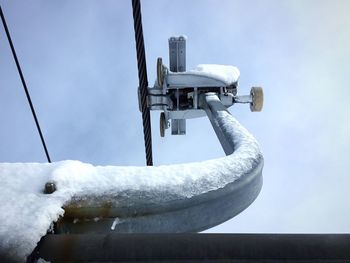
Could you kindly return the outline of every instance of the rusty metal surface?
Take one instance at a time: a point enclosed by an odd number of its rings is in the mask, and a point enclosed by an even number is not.
[[[58,222],[56,232],[59,233],[106,233],[110,232],[131,233],[145,233],[196,232],[204,230],[223,222],[231,218],[242,211],[253,202],[258,195],[262,185],[261,169],[262,169],[262,161],[254,173],[250,173],[250,178],[246,178],[224,188],[206,194],[209,196],[201,196],[193,198],[193,200],[183,200],[183,206],[179,209],[174,209],[171,203],[162,212],[148,213],[138,214],[137,209],[134,214],[126,216],[122,213],[118,215],[118,208],[112,208],[108,206],[104,208],[91,208],[90,215],[95,217],[72,217],[67,215]],[[111,227],[115,224],[113,229]]]

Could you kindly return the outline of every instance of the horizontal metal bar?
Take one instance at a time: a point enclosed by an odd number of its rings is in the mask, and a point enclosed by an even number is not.
[[[240,96],[234,96],[234,103],[252,103],[252,96],[248,95],[244,95]]]
[[[254,262],[258,261],[271,262],[278,262],[286,260],[290,262],[350,262],[350,234],[344,234],[122,234],[118,233],[105,235],[47,235],[40,242],[36,256],[49,261],[85,261],[113,261],[118,262],[157,261],[196,262],[200,261],[221,262]]]

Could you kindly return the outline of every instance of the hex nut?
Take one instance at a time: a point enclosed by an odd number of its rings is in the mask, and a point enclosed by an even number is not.
[[[46,194],[51,194],[56,191],[56,188],[55,183],[51,182],[47,182],[45,185],[44,192]]]

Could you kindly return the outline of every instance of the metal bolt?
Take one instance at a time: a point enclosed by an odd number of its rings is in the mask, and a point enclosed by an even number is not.
[[[52,194],[56,189],[56,187],[54,183],[52,182],[47,182],[45,185],[44,193],[47,194]]]

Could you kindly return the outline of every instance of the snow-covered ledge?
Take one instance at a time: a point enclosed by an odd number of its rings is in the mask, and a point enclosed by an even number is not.
[[[95,166],[77,161],[63,161],[50,164],[42,163],[0,163],[0,201],[1,205],[0,222],[0,254],[5,252],[15,259],[24,260],[34,249],[41,237],[45,235],[53,222],[59,220],[57,227],[58,232],[92,233],[112,231],[121,232],[191,232],[204,230],[232,218],[250,205],[259,194],[262,184],[263,158],[256,140],[225,108],[216,107],[217,103],[216,96],[209,96],[207,102],[206,110],[216,132],[234,149],[233,153],[221,158],[201,162],[153,167],[133,167]],[[42,193],[46,182],[53,182],[57,189],[51,194]]]

